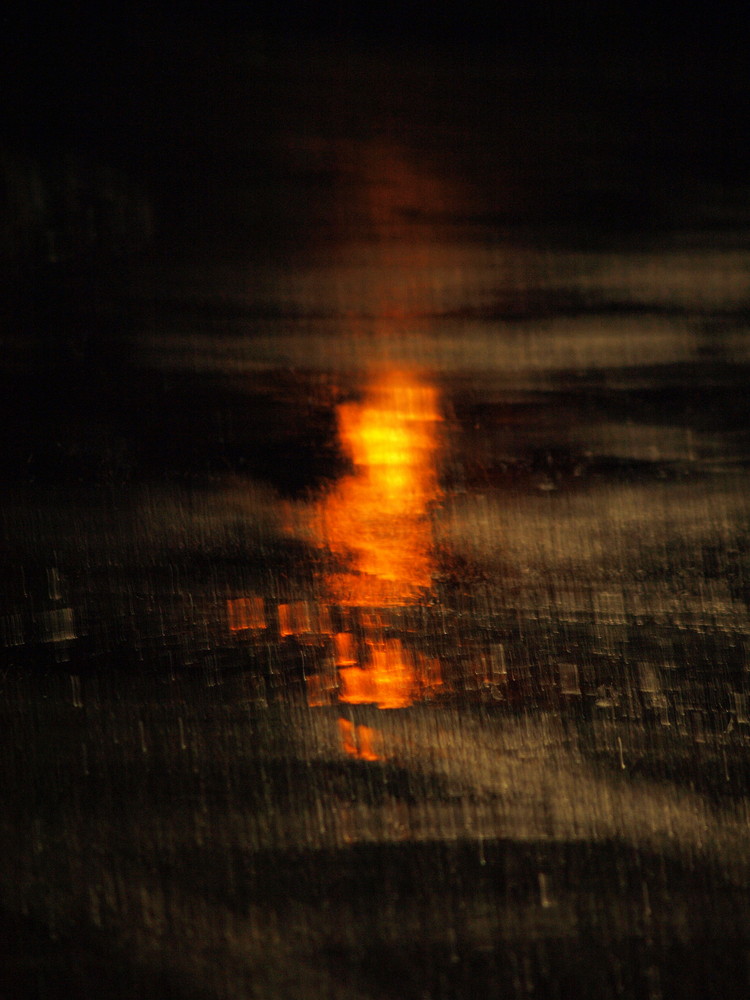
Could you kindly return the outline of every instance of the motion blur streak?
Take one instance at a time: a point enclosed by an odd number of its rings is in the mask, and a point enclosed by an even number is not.
[[[434,569],[429,511],[439,498],[435,458],[438,446],[437,426],[440,419],[436,389],[403,372],[390,372],[375,379],[362,402],[341,404],[338,410],[339,432],[342,445],[354,464],[354,473],[345,477],[318,505],[315,528],[319,543],[333,554],[351,561],[347,571],[327,573],[324,583],[331,601],[347,606],[391,606],[414,602],[430,588]]]

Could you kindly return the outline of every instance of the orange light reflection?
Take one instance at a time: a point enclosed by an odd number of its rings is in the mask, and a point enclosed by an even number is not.
[[[377,732],[356,722],[357,706],[371,705],[379,709],[401,709],[442,689],[440,661],[410,650],[397,636],[396,608],[427,602],[436,570],[431,527],[432,508],[440,501],[437,467],[441,422],[438,389],[412,370],[387,364],[391,346],[435,307],[435,270],[432,259],[436,242],[429,230],[429,217],[455,204],[457,195],[439,178],[415,165],[403,149],[374,141],[341,152],[348,159],[356,155],[361,186],[340,199],[347,212],[340,222],[346,235],[353,219],[366,236],[373,263],[351,319],[355,333],[370,326],[382,361],[367,380],[360,400],[340,402],[336,412],[339,444],[351,462],[353,469],[313,506],[306,532],[332,560],[321,581],[325,603],[351,612],[334,639],[329,669],[307,678],[309,704],[347,703],[352,721],[340,719],[339,730],[343,751],[360,759],[379,760],[373,747]],[[408,246],[408,261],[399,255]]]
[[[403,372],[390,372],[373,381],[361,403],[344,403],[338,407],[339,437],[354,466],[354,474],[345,477],[318,506],[315,532],[321,544],[348,562],[350,568],[340,573],[328,573],[324,582],[331,600],[337,604],[362,607],[385,607],[414,603],[430,588],[434,571],[430,509],[439,497],[435,458],[438,446],[437,430],[440,419],[436,389]]]
[[[313,518],[314,535],[320,547],[339,557],[345,568],[326,573],[322,582],[330,603],[356,609],[361,639],[349,630],[333,635],[333,665],[338,680],[318,674],[308,677],[308,704],[329,704],[335,699],[353,706],[371,705],[384,710],[406,708],[419,698],[432,696],[443,685],[439,661],[407,650],[400,639],[387,636],[387,609],[418,603],[428,594],[435,571],[430,518],[432,506],[439,500],[436,460],[441,419],[436,389],[405,371],[387,371],[372,380],[361,401],[341,403],[337,412],[340,442],[352,461],[353,471],[317,503]],[[341,719],[339,726],[344,751],[362,759],[378,759],[372,748],[372,733]],[[291,634],[290,615],[284,608],[282,633]]]
[[[231,632],[266,629],[265,606],[263,598],[258,596],[227,599],[227,612],[229,628]]]

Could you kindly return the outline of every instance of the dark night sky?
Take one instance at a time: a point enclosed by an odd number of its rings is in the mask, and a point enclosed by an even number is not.
[[[392,3],[353,6],[338,2],[310,4],[299,1],[288,4],[165,5],[139,12],[120,6],[104,9],[92,4],[67,4],[43,16],[29,9],[5,16],[2,59],[3,112],[0,121],[0,148],[49,162],[66,153],[81,154],[113,166],[151,189],[161,219],[189,214],[192,195],[189,175],[200,176],[202,155],[213,144],[215,158],[224,139],[244,121],[263,129],[297,97],[275,76],[276,92],[263,92],[264,77],[280,46],[304,59],[305,47],[323,41],[349,61],[368,48],[384,49],[395,63],[428,62],[434,49],[449,53],[459,77],[471,72],[472,63],[536,78],[542,100],[585,108],[602,86],[618,92],[634,123],[641,115],[653,151],[638,170],[669,169],[671,157],[679,174],[691,170],[734,182],[748,174],[746,114],[750,89],[745,68],[746,15],[729,13],[729,5],[689,5],[677,14],[668,7],[576,2],[557,6],[539,2],[525,5]],[[258,53],[258,99],[268,103],[262,116],[241,100],[255,69],[242,58],[246,51]],[[655,104],[663,110],[648,120]]]
[[[285,4],[257,3],[126,5],[65,4],[45,11],[24,5],[3,15],[2,74],[5,143],[32,149],[104,149],[109,157],[126,158],[131,164],[158,159],[142,147],[155,142],[181,91],[186,105],[192,98],[190,78],[197,63],[245,40],[278,39],[301,45],[323,38],[340,47],[343,59],[351,47],[379,45],[407,60],[422,58],[430,46],[451,47],[461,64],[475,60],[517,66],[542,78],[574,74],[585,78],[593,90],[602,80],[621,79],[625,88],[658,88],[677,96],[683,119],[712,117],[718,145],[732,147],[731,155],[743,160],[744,134],[741,115],[749,95],[745,59],[750,17],[727,4],[641,5],[576,1],[563,4],[443,3],[406,2],[354,5],[335,0],[314,4],[296,0]],[[217,95],[231,100],[233,78],[218,71],[210,82]]]
[[[462,104],[470,113],[463,130],[488,164],[506,136],[495,112],[503,99],[515,100],[506,81],[525,80],[517,115],[531,107],[537,136],[526,150],[528,165],[550,164],[546,187],[564,186],[554,210],[575,212],[588,202],[590,178],[579,179],[574,146],[580,143],[580,162],[600,160],[605,184],[608,158],[628,175],[628,198],[642,201],[641,215],[650,212],[664,187],[689,190],[692,183],[743,184],[750,174],[748,115],[750,92],[746,64],[750,17],[726,4],[604,4],[586,0],[557,4],[391,2],[356,6],[336,0],[313,4],[298,0],[262,3],[111,5],[69,3],[53,8],[19,4],[3,13],[0,41],[0,149],[12,194],[11,205],[28,232],[28,172],[39,169],[50,192],[62,188],[63,164],[75,159],[93,214],[104,171],[115,170],[125,213],[137,190],[150,202],[156,234],[181,239],[198,230],[229,236],[236,213],[233,201],[241,190],[246,203],[269,186],[280,167],[273,152],[273,134],[290,123],[299,131],[301,108],[310,110],[310,133],[341,127],[336,118],[362,119],[362,59],[374,51],[389,68],[416,67],[421,75],[416,86],[384,77],[372,81],[382,109],[398,108],[404,128],[424,134]],[[312,103],[318,85],[309,52],[322,45],[341,82]],[[0,257],[18,259],[12,236],[5,232]],[[527,203],[547,212],[545,196],[532,194]],[[44,254],[27,233],[28,253]],[[78,253],[72,237],[68,253]]]
[[[568,63],[593,78],[617,70],[625,75],[638,73],[639,68],[673,86],[698,87],[725,94],[746,87],[745,47],[750,19],[745,11],[733,12],[733,5],[704,3],[682,5],[600,3],[578,0],[564,4],[438,3],[407,2],[355,5],[331,1],[315,4],[294,0],[289,3],[178,4],[149,6],[70,4],[35,12],[33,5],[3,16],[3,84],[11,98],[3,103],[17,127],[74,128],[75,123],[59,121],[64,115],[78,119],[79,139],[91,139],[96,122],[87,118],[110,110],[106,105],[129,95],[131,109],[145,111],[161,73],[167,72],[175,49],[195,44],[207,51],[223,40],[262,33],[300,40],[322,38],[385,44],[414,52],[427,43],[454,44],[472,52],[527,63],[543,74]]]

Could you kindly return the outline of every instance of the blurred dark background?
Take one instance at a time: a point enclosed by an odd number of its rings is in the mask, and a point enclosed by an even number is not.
[[[610,145],[627,154],[629,199],[647,212],[649,195],[658,185],[681,189],[698,182],[735,182],[748,176],[746,41],[748,14],[725,5],[664,6],[575,2],[566,4],[350,4],[338,3],[158,5],[157,9],[117,6],[104,11],[91,4],[71,4],[51,11],[29,8],[3,15],[2,68],[3,109],[0,139],[5,208],[0,252],[5,260],[81,257],[87,253],[131,251],[149,238],[207,225],[226,230],[237,225],[236,188],[262,187],[265,172],[280,168],[271,158],[269,134],[299,109],[308,111],[310,133],[358,102],[366,59],[381,58],[386,72],[372,81],[380,103],[399,110],[416,132],[429,132],[471,86],[474,100],[462,102],[475,132],[468,140],[485,145],[487,162],[503,140],[504,108],[516,101],[518,114],[528,113],[528,147],[547,159],[545,185],[550,186],[550,168],[575,217],[585,213],[583,191],[594,183],[585,163],[593,155],[605,171]],[[617,223],[616,208],[605,199],[587,210],[600,213],[599,227]],[[577,150],[575,170],[554,169],[571,141]],[[341,79],[338,91],[323,90],[320,77],[334,73]],[[419,85],[403,87],[404,75],[419,69]],[[207,183],[221,168],[223,184]]]
[[[6,474],[12,479],[120,480],[214,461],[216,435],[201,453],[192,403],[196,386],[170,386],[132,364],[133,334],[165,326],[164,266],[179,259],[276,261],[282,268],[332,234],[331,224],[351,177],[339,152],[378,139],[396,144],[468,193],[466,205],[446,207],[490,242],[513,230],[518,240],[541,245],[608,248],[626,241],[648,243],[680,228],[743,242],[750,163],[748,138],[747,15],[726,5],[664,6],[577,2],[563,4],[415,3],[160,4],[157,8],[83,3],[9,10],[2,15],[0,145],[0,313],[4,342],[0,374]],[[219,454],[221,468],[235,467],[232,454]]]

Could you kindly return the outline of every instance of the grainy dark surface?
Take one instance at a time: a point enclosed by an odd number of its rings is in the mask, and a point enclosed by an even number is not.
[[[645,35],[620,12],[615,44],[597,16],[565,35],[566,19],[510,16],[502,32],[484,7],[428,21],[412,4],[396,33],[384,8],[352,33],[332,3],[316,29],[302,18],[293,31],[269,11],[222,31],[168,30],[156,14],[141,29],[37,34],[22,18],[3,73],[15,96],[0,133],[7,224],[0,235],[3,280],[0,388],[4,481],[0,510],[0,996],[9,1000],[88,997],[238,998],[745,997],[750,989],[748,602],[750,598],[748,154],[738,136],[748,93],[737,25],[677,26],[655,14]]]

